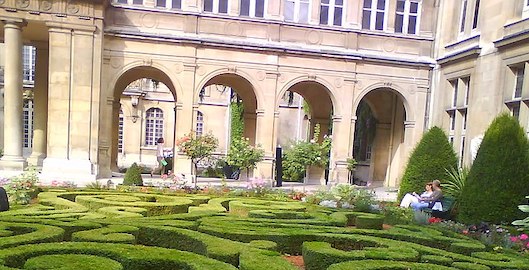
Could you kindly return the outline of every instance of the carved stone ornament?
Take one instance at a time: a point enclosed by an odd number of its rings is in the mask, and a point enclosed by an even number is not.
[[[40,9],[43,11],[48,11],[52,9],[52,3],[49,1],[42,1],[40,4]]]
[[[30,2],[29,0],[17,0],[16,3],[16,7],[21,8],[27,8],[29,6]]]
[[[78,5],[73,4],[69,4],[67,7],[67,9],[68,13],[73,14],[74,14],[78,13],[80,9]]]
[[[5,4],[5,0],[0,0],[0,5],[1,5]]]
[[[263,81],[266,77],[266,73],[263,71],[258,71],[257,74],[257,78],[259,81]]]

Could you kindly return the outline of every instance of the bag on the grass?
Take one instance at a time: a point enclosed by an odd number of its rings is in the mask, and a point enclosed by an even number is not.
[[[164,159],[163,159],[159,162],[164,166],[168,165],[167,161]]]

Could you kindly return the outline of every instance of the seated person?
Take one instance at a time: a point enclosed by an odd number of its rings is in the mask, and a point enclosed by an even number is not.
[[[403,198],[399,207],[408,208],[412,202],[418,202],[422,198],[426,198],[430,197],[433,192],[433,187],[431,182],[430,182],[426,184],[425,188],[425,192],[424,192],[420,195],[414,192],[410,194],[411,193],[407,193]]]
[[[434,180],[432,183],[433,187],[433,191],[430,197],[426,198],[422,198],[417,202],[413,202],[410,204],[413,209],[417,211],[418,211],[425,208],[433,208],[436,202],[443,198],[443,194],[441,189],[441,185],[439,180]]]

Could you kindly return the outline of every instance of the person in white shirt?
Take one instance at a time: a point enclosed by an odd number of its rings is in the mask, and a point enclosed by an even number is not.
[[[154,168],[151,172],[151,178],[156,172],[160,172],[161,175],[164,170],[165,172],[165,165],[161,163],[164,159],[164,139],[162,138],[158,138],[157,143],[156,155],[157,161],[157,167]]]
[[[426,184],[425,188],[425,192],[424,192],[420,195],[414,192],[410,194],[411,193],[407,193],[403,198],[401,202],[400,207],[407,208],[413,203],[416,203],[420,201],[430,197],[433,193],[433,184],[430,182]]]

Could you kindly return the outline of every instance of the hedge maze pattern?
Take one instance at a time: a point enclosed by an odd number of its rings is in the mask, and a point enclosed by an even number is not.
[[[382,229],[382,217],[374,214],[334,211],[311,207],[298,202],[277,202],[246,198],[210,198],[202,195],[178,196],[138,193],[94,192],[57,192],[39,193],[39,204],[28,208],[0,213],[0,270],[21,269],[131,270],[152,269],[197,269],[292,270],[299,269],[284,258],[284,254],[303,255],[306,270],[397,269],[529,269],[529,257],[492,253],[478,241],[447,231],[440,231],[429,227],[409,226],[397,226],[387,229]]]

